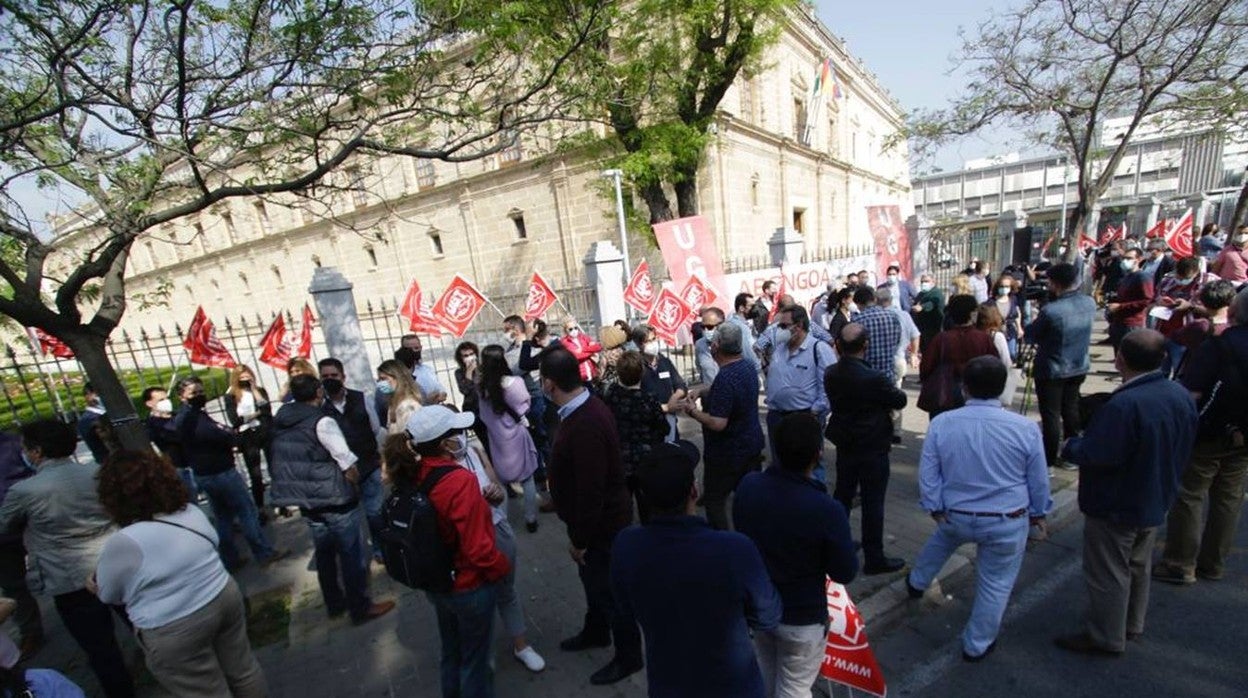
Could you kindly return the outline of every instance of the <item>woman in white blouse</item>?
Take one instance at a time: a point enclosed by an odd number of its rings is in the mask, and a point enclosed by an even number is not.
[[[1006,384],[1000,399],[1003,406],[1007,409],[1011,408],[1019,380],[1018,371],[1014,368],[1004,328],[1004,321],[1002,315],[994,301],[988,301],[979,306],[976,317],[976,328],[989,333],[999,357],[1007,369],[1008,375]]]
[[[377,416],[385,418],[388,434],[403,433],[409,416],[421,407],[421,394],[407,367],[399,361],[393,359],[382,362],[377,369],[377,391],[387,396],[388,402],[387,414]]]
[[[190,505],[186,489],[171,463],[153,452],[123,451],[113,454],[99,470],[98,497],[111,518],[122,528],[105,541],[95,574],[87,585],[106,604],[125,605],[150,672],[165,689],[179,698],[263,698],[267,693],[265,679],[248,641],[243,597],[237,584],[226,571],[217,552],[218,541],[215,529],[198,507]]]

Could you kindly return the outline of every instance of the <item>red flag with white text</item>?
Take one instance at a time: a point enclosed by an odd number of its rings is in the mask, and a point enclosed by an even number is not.
[[[199,306],[188,329],[187,334],[183,341],[183,345],[190,355],[191,363],[207,366],[226,368],[234,368],[237,364],[234,358],[215,334],[215,328],[211,320],[207,318],[205,311]]]
[[[32,347],[37,349],[41,356],[47,357],[50,353],[54,358],[74,359],[74,353],[67,345],[57,338],[39,328],[27,328]]]
[[[1165,238],[1167,244],[1173,252],[1176,259],[1180,259],[1193,256],[1194,252],[1193,235],[1194,224],[1193,219],[1193,212],[1190,207],[1180,218],[1174,226],[1167,226]]]
[[[442,295],[432,308],[432,313],[442,328],[457,337],[462,337],[480,312],[489,302],[463,275],[456,274]]]
[[[525,303],[524,320],[530,321],[543,315],[557,302],[557,295],[551,286],[536,270],[532,276]]]
[[[315,323],[315,318],[309,306],[306,302],[302,312],[300,341],[298,347],[298,356],[305,358],[310,358],[312,354],[313,344],[312,329]]]
[[[646,323],[653,328],[657,337],[670,345],[676,344],[676,337],[678,332],[683,326],[691,311],[682,299],[668,288],[664,287],[659,292],[654,302]]]
[[[397,314],[409,321],[409,328],[412,332],[437,336],[441,334],[443,330],[432,311],[433,302],[422,290],[417,280],[413,279]]]
[[[826,583],[826,597],[829,620],[829,627],[823,663],[820,669],[820,675],[829,680],[881,697],[886,696],[887,688],[879,666],[867,638],[864,621],[843,585],[828,579]]]
[[[642,260],[634,271],[624,292],[624,301],[641,313],[649,313],[655,297],[655,293],[647,260]]]
[[[286,328],[284,314],[279,312],[261,339],[259,361],[281,371],[285,371],[288,363],[292,357],[292,344]]]
[[[714,290],[701,279],[700,275],[695,273],[689,279],[678,295],[690,309],[690,314],[696,316],[703,308],[713,305],[718,296]]]

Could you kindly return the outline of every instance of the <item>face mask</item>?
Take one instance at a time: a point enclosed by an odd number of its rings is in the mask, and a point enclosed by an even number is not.
[[[387,381],[377,381],[376,386],[376,391],[384,395],[392,395],[395,391],[394,387]]]
[[[1190,285],[1195,281],[1195,277],[1185,279],[1181,278],[1176,278],[1176,283],[1180,286],[1186,286]]]
[[[322,382],[322,386],[327,395],[337,395],[342,391],[344,384],[342,380],[338,379],[324,379]]]
[[[706,341],[708,347],[714,343],[716,335],[717,329],[712,329],[704,332],[703,336]]]
[[[241,388],[246,389],[250,389],[252,386],[252,380],[240,380],[239,384]]]
[[[580,335],[580,328],[573,328],[569,329],[567,333],[569,337],[573,337],[574,338]]]
[[[933,284],[930,282],[920,282],[920,289],[924,291],[932,290]]]
[[[207,402],[207,398],[206,395],[201,394],[192,397],[187,400],[187,403],[194,408],[201,409],[205,407]]]
[[[452,439],[455,445],[451,450],[451,455],[457,460],[462,460],[466,459],[468,452],[468,447],[466,435],[458,434]]]
[[[1002,287],[997,289],[998,296],[1008,296],[1010,292],[1010,288],[1006,287]]]
[[[1120,263],[1120,265],[1123,271],[1130,272],[1134,271],[1136,264],[1134,260],[1123,259]]]
[[[650,341],[646,342],[643,348],[643,352],[648,356],[657,356],[659,352],[659,342],[655,339]]]
[[[414,353],[414,359],[418,364],[421,360],[422,350],[415,350]]]
[[[171,413],[173,410],[172,401],[166,398],[157,402],[154,409],[159,412],[166,413]]]
[[[889,274],[887,277],[889,284],[895,284],[899,281],[899,276],[895,274]]]
[[[859,308],[856,303],[852,302],[848,305],[848,310],[851,314],[859,312]]]
[[[1248,245],[1248,235],[1236,235],[1233,242],[1237,245],[1242,246]]]
[[[775,334],[775,341],[777,345],[786,345],[792,340],[792,333],[790,329],[784,328],[786,329],[778,329]]]

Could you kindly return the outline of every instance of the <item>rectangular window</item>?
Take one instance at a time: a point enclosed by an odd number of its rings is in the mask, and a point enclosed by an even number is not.
[[[500,134],[500,138],[503,142],[508,144],[499,154],[499,167],[501,168],[516,164],[523,159],[523,152],[519,134],[513,131],[508,131]]]
[[[433,161],[429,160],[417,160],[416,165],[417,185],[419,190],[430,188],[436,185],[436,174]]]
[[[301,218],[304,225],[312,224],[316,218],[313,208],[318,200],[319,191],[316,184],[312,183],[303,189],[301,200],[299,205]]]
[[[794,98],[794,137],[800,142],[809,146],[806,130],[807,124],[807,117],[806,104],[804,100],[799,98]]]
[[[362,171],[359,167],[351,167],[346,169],[348,184],[354,206],[358,208],[367,205],[367,194],[364,187],[364,175]]]
[[[755,88],[754,81],[749,78],[744,78],[740,85],[740,116],[742,120],[751,123],[755,122]]]
[[[430,233],[429,236],[431,243],[432,251],[435,256],[440,256],[444,255],[443,244],[439,233]]]
[[[805,209],[798,208],[794,208],[792,212],[792,224],[793,230],[800,234],[805,234],[804,220]]]
[[[513,214],[511,218],[513,222],[516,240],[527,240],[527,230],[525,220],[523,214]]]
[[[237,242],[237,230],[231,214],[225,211],[221,216],[226,232],[226,236],[228,241],[231,245]],[[197,221],[195,224],[195,234],[198,239],[204,239],[202,224]]]
[[[271,227],[270,220],[264,201],[258,201],[253,204],[256,217],[256,222],[262,236],[268,236],[271,232]]]

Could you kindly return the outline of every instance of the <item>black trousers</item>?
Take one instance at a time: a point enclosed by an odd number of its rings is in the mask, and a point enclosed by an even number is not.
[[[26,552],[21,541],[0,544],[0,590],[6,596],[13,599],[17,605],[14,614],[14,619],[18,626],[23,641],[40,641],[44,637],[44,633],[39,605],[29,590],[26,580]]]
[[[1069,438],[1078,434],[1080,430],[1079,404],[1080,388],[1086,377],[1082,375],[1063,379],[1036,379],[1036,393],[1041,422],[1044,448],[1047,466],[1055,467],[1059,455],[1058,450],[1064,437]]]
[[[108,698],[130,698],[135,695],[134,685],[125,663],[114,633],[113,614],[116,610],[105,604],[87,590],[82,589],[54,596],[54,604],[67,630],[86,654],[90,665]],[[118,611],[125,624],[129,624],[128,620]]]
[[[836,481],[833,497],[845,507],[846,513],[850,511],[855,494],[861,490],[861,522],[863,555],[867,564],[878,563],[884,559],[883,542],[884,507],[890,467],[888,451],[863,452],[837,448]]]
[[[587,609],[582,633],[589,637],[597,638],[612,637],[615,649],[615,659],[621,663],[635,666],[642,663],[641,632],[632,619],[618,613],[610,586],[610,549],[592,546],[586,551],[584,564],[577,568],[586,597]]]
[[[749,457],[733,459],[718,458],[704,459],[703,470],[703,491],[702,496],[708,521],[712,527],[718,530],[730,530],[727,510],[728,497],[734,492],[737,485],[747,472],[757,471],[760,467],[763,459],[761,453]]]
[[[252,497],[258,511],[263,514],[265,510],[265,488],[261,466],[261,455],[267,460],[269,456],[268,448],[270,440],[265,430],[259,429],[251,429],[242,433],[240,447],[248,473]]]

